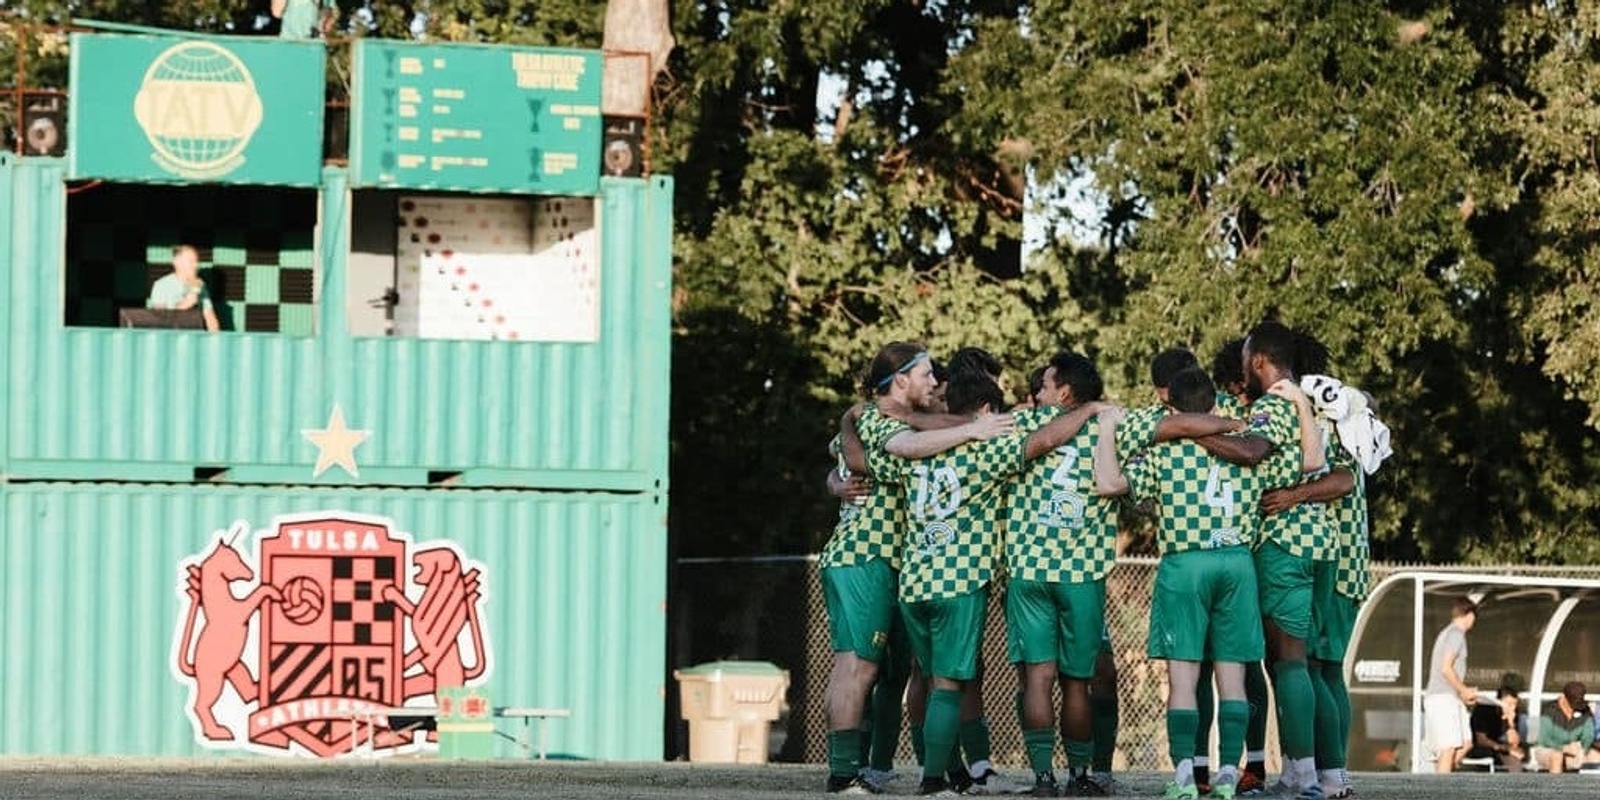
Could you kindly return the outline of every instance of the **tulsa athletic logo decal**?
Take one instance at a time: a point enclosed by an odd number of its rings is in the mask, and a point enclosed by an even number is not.
[[[437,705],[438,689],[482,684],[492,660],[481,622],[484,598],[483,565],[468,561],[451,541],[415,544],[388,519],[330,512],[276,518],[271,528],[253,534],[243,520],[216,534],[214,544],[179,564],[180,609],[172,662],[175,677],[190,688],[189,714],[197,741],[204,746],[328,757],[352,751],[353,737],[390,752],[414,744],[419,736],[371,709]]]

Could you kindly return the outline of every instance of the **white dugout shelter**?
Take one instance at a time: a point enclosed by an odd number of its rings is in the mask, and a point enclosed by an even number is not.
[[[1556,699],[1567,681],[1585,682],[1591,701],[1600,696],[1600,579],[1499,575],[1465,572],[1401,571],[1378,582],[1359,613],[1344,666],[1353,712],[1348,766],[1353,770],[1432,771],[1432,755],[1424,740],[1422,703],[1434,638],[1450,620],[1451,599],[1465,594],[1479,604],[1478,618],[1468,637],[1467,683],[1491,699],[1506,673],[1517,673],[1527,688],[1521,695],[1528,718],[1530,740],[1536,739],[1541,711]]]

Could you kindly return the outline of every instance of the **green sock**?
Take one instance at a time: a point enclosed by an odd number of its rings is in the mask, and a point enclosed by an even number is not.
[[[1198,711],[1191,709],[1169,709],[1166,713],[1166,723],[1169,740],[1169,756],[1175,768],[1180,762],[1193,759],[1195,744],[1195,732],[1197,728],[1199,717]]]
[[[830,775],[837,777],[853,777],[858,773],[860,764],[860,735],[858,730],[848,728],[847,730],[829,731],[827,735]]]
[[[871,720],[870,759],[864,761],[875,769],[887,771],[892,768],[899,741],[903,718],[903,682],[896,687],[893,681],[880,681],[874,693]]]
[[[1094,771],[1108,774],[1112,769],[1119,723],[1119,703],[1116,690],[1091,694],[1092,722],[1094,749],[1092,760]]]
[[[919,766],[926,766],[926,750],[924,728],[918,724],[911,726],[911,738],[915,759]]]
[[[1201,661],[1199,669],[1199,676],[1196,686],[1196,694],[1198,722],[1195,738],[1196,748],[1192,755],[1197,756],[1209,756],[1211,731],[1215,710],[1215,695],[1213,683],[1213,666],[1211,661]]]
[[[959,738],[960,720],[961,692],[947,689],[933,689],[930,694],[927,713],[924,725],[924,735],[926,747],[925,778],[936,778],[945,774],[950,764]]]
[[[1240,700],[1221,700],[1218,710],[1219,759],[1217,767],[1238,766],[1243,755],[1245,735],[1250,715],[1248,702]]]
[[[858,763],[863,765],[868,764],[872,752],[873,736],[872,727],[870,723],[873,708],[867,708],[867,724],[858,730],[859,738],[859,750]]]
[[[1274,667],[1274,681],[1278,727],[1284,758],[1291,760],[1313,757],[1316,695],[1304,660],[1285,660],[1277,661]]]
[[[1023,737],[1025,748],[1030,766],[1035,773],[1052,772],[1055,746],[1056,730],[1052,727],[1040,729],[1023,731]]]
[[[1348,690],[1342,672],[1342,663],[1321,663],[1320,675],[1333,700],[1337,727],[1330,733],[1331,739],[1328,749],[1326,762],[1320,752],[1317,757],[1319,769],[1339,769],[1347,766],[1347,745],[1351,723],[1351,710]],[[1322,748],[1322,730],[1318,729],[1318,749]]]
[[[1250,709],[1249,720],[1245,735],[1246,749],[1250,751],[1260,751],[1265,749],[1267,724],[1268,688],[1264,669],[1258,660],[1246,664],[1245,676],[1246,696]]]
[[[961,745],[968,763],[990,760],[991,751],[990,729],[986,718],[980,718],[960,723],[959,737]]]
[[[1339,731],[1339,722],[1337,705],[1332,693],[1326,682],[1319,664],[1314,664],[1307,672],[1315,696],[1314,725],[1314,751],[1317,767],[1327,769],[1337,766],[1332,761],[1341,760],[1334,752]]]
[[[1094,754],[1094,742],[1090,740],[1079,740],[1065,739],[1064,746],[1069,767],[1075,772],[1091,765]]]

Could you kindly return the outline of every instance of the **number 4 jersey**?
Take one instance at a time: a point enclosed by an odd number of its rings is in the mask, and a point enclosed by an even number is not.
[[[1117,518],[1114,501],[1095,492],[1093,457],[1099,428],[1097,419],[1090,419],[1069,442],[1030,463],[1008,486],[1005,552],[1008,572],[1015,579],[1055,583],[1078,583],[1103,579],[1114,565]],[[1064,408],[1049,406],[1015,412],[1018,432],[1026,436],[1064,413]]]
[[[1163,554],[1250,544],[1255,534],[1255,520],[1264,486],[1257,469],[1233,464],[1213,456],[1192,440],[1181,439],[1153,444],[1132,458],[1123,468],[1133,494],[1136,499],[1154,499],[1159,507],[1159,540]]]

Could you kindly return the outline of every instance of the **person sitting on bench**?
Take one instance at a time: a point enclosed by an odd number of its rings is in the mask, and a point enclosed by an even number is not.
[[[1499,768],[1511,772],[1522,772],[1526,751],[1515,723],[1519,699],[1516,688],[1503,684],[1497,689],[1497,703],[1479,702],[1474,706],[1470,716],[1470,726],[1473,736],[1473,745],[1466,755],[1467,759],[1490,758],[1498,760]]]

